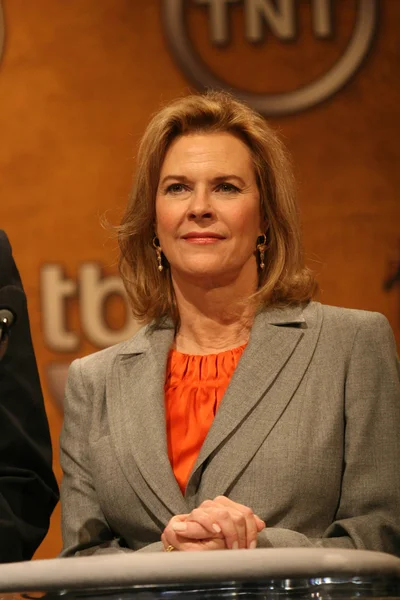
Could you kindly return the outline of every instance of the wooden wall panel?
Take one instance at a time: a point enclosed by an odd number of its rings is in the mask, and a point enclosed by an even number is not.
[[[107,212],[110,222],[118,222],[131,186],[136,145],[151,114],[164,102],[189,92],[192,87],[172,58],[163,31],[158,0],[34,0],[3,0],[6,35],[4,54],[0,63],[0,226],[8,232],[27,292],[33,333],[53,439],[55,468],[59,478],[58,439],[62,418],[60,402],[63,373],[71,360],[100,348],[100,329],[83,323],[82,304],[98,301],[99,288],[87,286],[86,270],[101,268],[104,277],[116,275],[116,244],[109,232],[100,226],[100,216]],[[400,86],[398,77],[400,12],[399,0],[382,0],[379,4],[379,23],[372,50],[350,82],[329,100],[302,113],[270,120],[279,128],[291,152],[296,169],[308,262],[318,272],[323,303],[382,311],[389,319],[400,343],[400,284],[387,293],[382,286],[400,261],[400,145]],[[350,39],[356,12],[356,0],[337,0],[335,4],[336,29],[331,40],[315,40],[309,24],[309,2],[298,0],[301,27],[297,41],[283,44],[268,31],[265,44],[250,47],[243,35],[243,6],[231,6],[231,44],[218,49],[210,45],[207,7],[186,1],[187,28],[197,52],[219,76],[230,83],[261,94],[291,89],[319,76],[336,61]],[[45,314],[46,300],[62,288],[46,279],[53,268],[66,279],[72,296],[58,304],[66,321],[58,346],[45,329],[56,335],[55,321]],[[104,303],[102,327],[118,332],[127,319],[116,294]],[[54,556],[60,550],[59,512],[57,508],[47,537],[36,557]]]

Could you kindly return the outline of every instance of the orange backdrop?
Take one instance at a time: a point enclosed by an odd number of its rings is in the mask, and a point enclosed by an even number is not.
[[[172,57],[163,30],[159,0],[34,0],[3,0],[6,43],[0,65],[0,226],[9,234],[28,296],[32,328],[54,446],[54,469],[60,479],[58,440],[62,418],[62,390],[66,367],[70,361],[130,334],[136,328],[128,317],[116,274],[116,241],[99,223],[105,212],[111,222],[118,223],[133,178],[135,147],[151,114],[163,103],[192,89]],[[382,311],[389,319],[400,343],[400,285],[386,292],[382,283],[394,272],[400,260],[400,110],[399,57],[400,1],[380,0],[379,20],[373,46],[358,72],[334,97],[310,109],[291,116],[270,119],[280,130],[293,157],[297,174],[308,264],[318,273],[323,303]],[[352,34],[357,4],[355,0],[334,0],[335,28],[330,39],[315,39],[310,24],[310,1],[297,0],[299,27],[296,41],[282,42],[266,28],[266,41],[251,45],[244,36],[244,14],[242,1],[229,7],[230,43],[216,49],[209,40],[209,7],[187,0],[185,7],[186,27],[195,50],[216,74],[229,83],[260,94],[293,89],[321,76],[341,55]],[[61,549],[59,512],[56,508],[48,536],[35,556],[52,557]]]

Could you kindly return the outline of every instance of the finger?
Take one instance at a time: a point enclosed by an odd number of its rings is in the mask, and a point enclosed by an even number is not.
[[[222,550],[227,550],[226,544],[224,539],[213,538],[208,540],[194,540],[182,543],[180,547],[180,551],[199,551]]]
[[[184,538],[197,540],[204,539],[210,539],[216,537],[223,538],[220,527],[216,524],[215,525],[211,518],[204,514],[202,518],[199,512],[197,519],[193,518],[193,521],[190,516],[189,516],[185,523],[175,523],[171,524],[171,527],[176,534]]]
[[[163,544],[165,550],[169,546],[173,546],[174,549],[178,551],[182,550],[182,546],[185,541],[188,541],[184,538],[180,538],[180,536],[175,533],[169,524],[168,524],[161,536],[161,540]]]
[[[161,540],[163,544],[164,548],[164,550],[170,545],[176,547],[176,541],[177,543],[176,537],[173,532],[170,528],[166,527],[163,532],[161,536]]]
[[[170,545],[176,547],[177,539],[174,531],[173,526],[182,522],[184,522],[188,515],[186,513],[181,515],[176,515],[170,519],[161,536],[161,540],[163,544],[165,549]]]
[[[257,545],[257,537],[258,533],[256,521],[255,517],[252,511],[249,508],[249,511],[243,514],[245,521],[246,527],[245,531],[246,539],[246,543],[245,548],[251,549],[255,549]]]
[[[209,531],[211,523],[210,520],[213,521],[213,528],[215,531],[215,525],[222,527],[224,535],[227,537],[229,547],[236,548],[255,548],[257,544],[257,533],[265,528],[265,523],[257,516],[253,512],[250,508],[242,504],[235,502],[224,496],[219,496],[212,500],[206,500],[199,506],[203,511],[202,516],[198,515],[198,519]],[[225,517],[223,526],[218,520],[213,511],[216,507],[223,508],[227,508],[231,516],[232,522],[231,525]],[[233,531],[232,526],[236,531],[236,537]],[[192,519],[192,512],[189,518]],[[205,512],[209,517],[204,516]]]
[[[224,496],[218,496],[215,500],[215,502],[222,506],[230,507],[234,510],[239,512],[244,517],[244,526],[245,530],[244,533],[245,539],[244,546],[240,545],[243,543],[241,537],[243,524],[243,520],[238,520],[239,547],[243,547],[252,549],[256,547],[257,543],[257,537],[258,531],[263,529],[265,526],[264,522],[255,515],[251,508],[250,508],[245,505],[237,503]]]
[[[248,535],[248,526],[246,517],[243,513],[234,509],[230,509],[230,513],[231,517],[236,529],[237,537],[237,546],[235,545],[232,546],[233,549],[244,549],[248,547],[247,537]]]
[[[245,547],[246,542],[245,525],[245,521],[243,516],[240,512],[215,503],[214,507],[205,509],[215,523],[221,528],[221,532],[225,539],[227,547],[230,549],[237,549],[240,547]]]
[[[235,504],[229,500],[228,502],[218,502],[216,498],[215,500],[207,500],[202,503],[199,510],[208,515],[208,521],[214,525],[213,529],[216,531],[215,524],[218,527],[225,538],[229,549],[247,548],[247,543],[246,524],[242,513],[234,508]],[[219,499],[224,497],[217,497]],[[203,522],[206,523],[205,519]]]
[[[221,529],[216,526],[213,527],[213,522],[205,520],[206,526],[204,527],[201,522],[194,521],[189,523],[187,521],[189,515],[185,514],[183,515],[178,515],[170,519],[165,531],[166,534],[169,538],[171,529],[175,534],[184,538],[192,539],[196,540],[201,539],[209,539],[219,535],[222,539]]]
[[[258,532],[262,531],[266,526],[266,523],[261,518],[256,515],[254,515],[257,529]]]
[[[216,523],[214,521],[210,513],[207,509],[201,508],[196,508],[189,514],[186,520],[186,524],[193,522],[195,522],[202,526],[207,533],[212,534],[212,536],[223,537],[221,533],[221,527]],[[205,537],[210,537],[209,535]]]
[[[171,527],[167,526],[161,536],[161,540],[163,544],[164,550],[169,546],[172,545],[176,551],[185,551],[208,550],[221,550],[227,548],[225,540],[222,536],[218,539],[214,538],[200,540],[187,538],[175,533]]]
[[[161,536],[161,543],[162,541],[164,551],[166,551],[168,547],[172,546],[176,549],[178,549],[175,538],[172,538],[171,535],[164,531]]]
[[[164,531],[161,536],[161,541],[163,545],[165,551],[168,546],[169,545],[165,534]]]

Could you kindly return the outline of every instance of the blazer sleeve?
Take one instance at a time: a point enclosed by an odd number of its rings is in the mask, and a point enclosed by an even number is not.
[[[99,504],[91,473],[91,468],[88,453],[87,435],[90,429],[90,423],[93,404],[88,387],[85,382],[81,359],[77,359],[70,365],[67,381],[64,405],[64,421],[60,441],[60,460],[63,471],[63,477],[61,488],[62,530],[64,555],[82,555],[123,552],[132,552],[132,550],[123,546],[123,542],[110,528]],[[157,551],[162,549],[161,541],[142,548],[137,551]]]
[[[0,563],[30,559],[47,532],[51,513],[58,499],[58,487],[52,469],[52,453],[50,436],[37,367],[31,337],[26,299],[7,237],[0,230],[0,287],[11,285],[20,288],[22,300],[20,304],[16,322],[10,334],[8,349],[0,365]]]
[[[83,378],[81,360],[77,359],[71,365],[69,369],[64,402],[64,417],[63,426],[60,438],[60,461],[63,472],[61,488],[62,530],[64,553],[73,553],[78,552],[80,547],[93,544],[93,549],[87,549],[87,553],[93,553],[97,547],[114,545],[117,551],[119,545],[108,525],[96,497],[96,492],[93,486],[86,437],[90,429],[91,407]]]
[[[345,399],[345,446],[341,496],[335,520],[320,538],[310,538],[298,532],[280,528],[266,528],[259,535],[259,546],[269,547],[308,546],[343,548],[371,549],[400,555],[400,370],[393,333],[386,318],[378,313],[362,313],[368,316],[361,321],[355,336],[349,361],[344,389]]]

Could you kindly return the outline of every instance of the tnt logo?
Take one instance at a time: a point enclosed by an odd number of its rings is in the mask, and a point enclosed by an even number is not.
[[[243,4],[244,10],[244,27],[246,40],[251,43],[258,43],[265,40],[265,25],[267,25],[273,34],[282,41],[292,41],[296,38],[298,27],[298,21],[297,0],[281,0],[277,2],[271,2],[271,0],[244,0]],[[238,4],[240,0],[194,0],[195,4],[209,7],[210,30],[212,43],[216,45],[225,44],[229,41],[229,5]],[[310,8],[313,32],[317,38],[331,37],[333,30],[333,18],[331,0],[311,0]]]
[[[277,116],[296,112],[312,107],[336,93],[357,71],[371,46],[377,24],[378,0],[163,0],[163,23],[169,45],[176,60],[188,79],[199,88],[226,88],[267,116]]]

